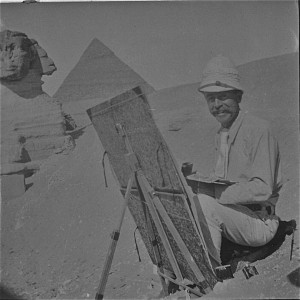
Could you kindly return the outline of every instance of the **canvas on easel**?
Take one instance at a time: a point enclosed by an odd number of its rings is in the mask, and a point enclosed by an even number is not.
[[[187,279],[195,284],[203,294],[210,291],[217,281],[212,265],[209,247],[203,233],[208,232],[205,220],[201,222],[193,209],[193,195],[188,188],[185,180],[178,166],[154,121],[146,96],[139,86],[86,111],[89,116],[109,159],[122,193],[124,196],[132,171],[132,167],[126,156],[128,152],[128,143],[133,153],[138,166],[135,179],[132,186],[128,203],[128,207],[138,228],[150,256],[154,264],[158,264],[159,270],[163,269],[175,273],[177,282]],[[120,135],[120,130],[124,131]]]

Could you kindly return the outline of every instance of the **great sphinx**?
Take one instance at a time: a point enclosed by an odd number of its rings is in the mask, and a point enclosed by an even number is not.
[[[1,162],[10,162],[16,160],[12,156],[11,148],[21,137],[26,140],[25,146],[31,160],[38,160],[46,158],[56,150],[65,147],[66,141],[70,141],[70,137],[66,136],[66,123],[60,103],[43,91],[42,87],[43,81],[41,80],[43,75],[50,75],[57,69],[52,59],[48,57],[47,53],[34,39],[30,39],[25,33],[15,31],[5,30],[0,32],[0,72],[1,94],[1,145],[2,151],[1,158]]]

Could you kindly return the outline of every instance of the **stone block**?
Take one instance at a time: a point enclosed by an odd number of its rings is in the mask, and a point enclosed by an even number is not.
[[[0,32],[0,47],[3,51],[0,62],[1,96],[1,147],[2,149],[1,162],[24,162],[23,150],[15,141],[11,141],[10,135],[21,135],[27,140],[31,140],[30,150],[37,152],[39,157],[45,158],[53,153],[54,148],[61,148],[63,144],[59,140],[63,140],[66,135],[66,122],[62,109],[62,105],[58,100],[51,97],[42,90],[42,75],[51,75],[56,69],[54,62],[48,57],[46,51],[34,40],[29,38],[25,33],[7,30]],[[30,151],[28,151],[28,154],[30,158]]]
[[[34,138],[39,139],[37,138],[54,135],[59,135],[61,136],[65,134],[65,127],[64,122],[62,119],[56,122],[46,123],[45,122],[37,123],[32,122],[32,124],[28,125],[16,124],[14,130],[17,134],[25,136],[27,138]]]
[[[74,142],[72,137],[68,135],[66,136],[53,136],[37,139],[28,139],[26,142],[26,149],[28,152],[31,159],[32,160],[39,160],[44,159],[55,153],[59,153],[61,151],[57,152],[54,150],[59,150],[67,148],[69,148],[69,150],[72,150],[75,146],[75,142]],[[72,147],[73,145],[72,149],[70,149],[70,143]]]
[[[25,178],[24,174],[12,174],[10,175],[1,175],[1,199],[4,200],[9,200],[20,196],[24,194],[26,190],[25,182]]]

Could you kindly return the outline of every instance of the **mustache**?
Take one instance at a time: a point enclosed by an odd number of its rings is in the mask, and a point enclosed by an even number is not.
[[[212,109],[211,112],[213,115],[216,115],[220,113],[234,113],[239,111],[239,108],[233,109],[228,109],[225,107],[221,107],[217,109],[215,108]]]
[[[212,112],[212,114],[227,113],[232,112],[227,109],[221,108],[219,109],[214,109],[210,112]]]

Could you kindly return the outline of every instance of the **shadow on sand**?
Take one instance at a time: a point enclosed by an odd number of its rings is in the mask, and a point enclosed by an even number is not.
[[[291,284],[295,285],[296,287],[300,287],[300,267],[299,267],[287,275],[287,277]]]
[[[11,289],[1,284],[0,287],[0,299],[12,299],[21,300],[24,299],[14,293]]]

